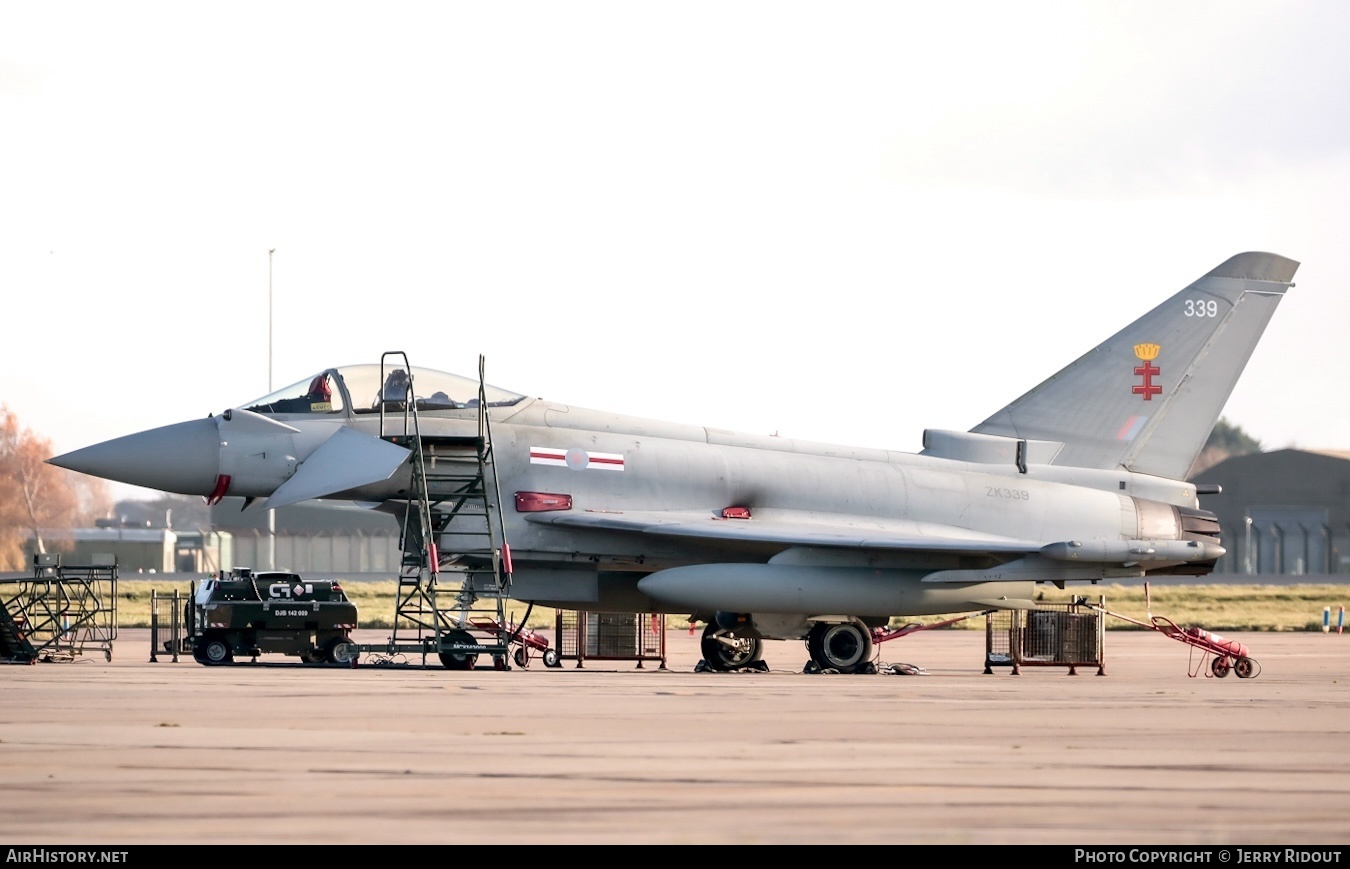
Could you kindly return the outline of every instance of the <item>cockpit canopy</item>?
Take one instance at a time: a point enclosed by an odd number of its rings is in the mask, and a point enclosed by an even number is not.
[[[414,398],[417,411],[443,411],[469,407],[476,408],[479,403],[479,382],[459,375],[414,366],[408,370],[402,367],[384,368],[377,364],[363,364],[329,369],[240,406],[250,411],[267,414],[299,414],[378,413],[383,399],[385,409],[402,411],[408,398]],[[488,407],[512,406],[523,400],[525,396],[485,384],[484,397]]]

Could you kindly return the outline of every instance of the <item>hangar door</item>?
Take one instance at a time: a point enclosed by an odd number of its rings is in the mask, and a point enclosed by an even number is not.
[[[1254,572],[1262,574],[1285,574],[1296,575],[1333,573],[1337,567],[1331,564],[1332,536],[1327,508],[1287,506],[1252,506],[1247,512],[1247,525],[1243,540],[1234,542],[1243,547],[1244,560],[1252,566]]]

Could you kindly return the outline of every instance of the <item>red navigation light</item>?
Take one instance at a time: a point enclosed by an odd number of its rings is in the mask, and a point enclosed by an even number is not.
[[[721,514],[722,518],[727,519],[751,519],[751,513],[749,508],[740,506],[725,507]]]
[[[516,510],[523,513],[532,512],[564,511],[572,509],[572,496],[568,494],[531,492],[516,492],[515,497]]]

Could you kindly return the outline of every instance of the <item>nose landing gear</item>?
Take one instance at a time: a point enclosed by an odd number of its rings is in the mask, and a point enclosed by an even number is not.
[[[719,627],[714,623],[709,623],[702,634],[701,649],[707,669],[720,672],[734,671],[751,667],[762,660],[762,641],[759,637],[751,635],[744,629],[727,630]]]

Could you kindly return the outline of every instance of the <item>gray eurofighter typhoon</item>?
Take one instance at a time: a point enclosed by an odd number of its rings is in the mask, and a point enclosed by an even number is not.
[[[1185,479],[1268,322],[1291,283],[1299,263],[1270,253],[1247,252],[1232,257],[969,431],[926,430],[920,454],[807,442],[581,409],[488,386],[474,379],[409,366],[386,374],[382,364],[330,368],[294,385],[221,414],[129,435],[50,459],[57,466],[125,483],[217,501],[228,493],[270,508],[318,497],[366,502],[397,515],[411,504],[412,452],[386,433],[384,396],[415,405],[422,439],[473,437],[484,409],[491,428],[494,478],[511,565],[510,598],[574,610],[685,614],[707,625],[702,649],[712,669],[735,670],[760,660],[763,640],[803,639],[817,667],[859,673],[873,655],[873,631],[895,617],[1034,608],[1035,584],[1209,573],[1223,552],[1216,516],[1200,507],[1197,486]],[[437,559],[446,564],[467,556],[442,539]]]

